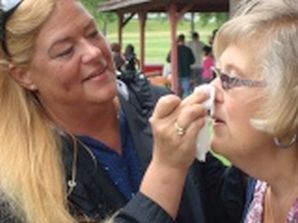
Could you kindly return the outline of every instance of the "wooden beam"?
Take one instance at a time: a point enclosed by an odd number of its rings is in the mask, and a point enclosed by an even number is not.
[[[106,12],[117,11],[121,9],[126,9],[134,6],[135,5],[142,5],[142,4],[150,2],[152,0],[108,0],[110,1],[101,2],[97,7],[97,11],[102,12]]]
[[[138,12],[139,23],[140,29],[140,70],[142,71],[144,70],[145,62],[145,30],[146,32],[145,26],[146,28],[147,12],[145,11],[142,11]]]
[[[180,20],[183,16],[183,15],[194,7],[195,3],[194,2],[192,3],[186,4],[181,10],[178,15],[177,21],[178,20]]]
[[[195,30],[195,20],[194,22],[195,18],[195,14],[193,11],[191,14],[191,27],[190,25],[191,32],[192,34]]]
[[[136,13],[134,11],[133,13],[129,13],[131,14],[123,21],[122,25],[123,27],[134,17]]]
[[[176,93],[177,94],[179,94],[179,89],[178,74],[178,66],[177,57],[178,59],[177,52],[177,38],[176,34],[177,30],[177,7],[176,2],[172,1],[171,2],[168,9],[169,18],[171,33],[171,73],[172,77],[171,81],[172,81],[171,85],[172,91]]]
[[[121,48],[122,48],[123,40],[123,30],[126,24],[134,17],[135,13],[131,13],[130,16],[125,19],[124,18],[124,13],[123,13],[119,11],[118,13],[117,11],[118,21],[118,43],[119,43]]]
[[[123,24],[122,26],[123,22],[123,17],[124,19],[123,13],[117,13],[118,19],[118,42],[122,50],[123,38]]]

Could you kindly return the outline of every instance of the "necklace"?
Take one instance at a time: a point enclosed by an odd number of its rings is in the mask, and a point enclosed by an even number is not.
[[[67,196],[69,196],[73,191],[77,184],[76,180],[77,174],[77,168],[78,150],[78,143],[88,152],[92,159],[94,163],[95,167],[97,167],[97,163],[95,155],[93,153],[89,147],[87,146],[80,140],[72,134],[69,134],[73,143],[73,155],[71,171],[71,178],[67,183],[68,187]]]
[[[67,195],[68,196],[72,193],[74,189],[77,185],[77,180],[76,182],[77,174],[77,168],[78,150],[78,142],[81,146],[81,147],[85,149],[88,153],[92,159],[96,168],[97,168],[97,160],[95,156],[89,147],[86,145],[79,139],[74,135],[70,133],[68,133],[72,141],[73,147],[73,155],[71,171],[71,178],[67,183],[68,186]],[[116,118],[118,122],[120,119],[121,112],[119,102],[117,98],[115,101],[114,99],[114,105],[116,109]],[[67,134],[63,131],[62,130],[63,134]]]

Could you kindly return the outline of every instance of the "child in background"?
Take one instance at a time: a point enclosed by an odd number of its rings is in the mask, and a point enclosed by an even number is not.
[[[212,48],[209,46],[205,46],[203,47],[204,57],[202,63],[202,69],[203,67],[202,76],[203,83],[209,83],[213,78],[213,73],[211,68],[214,66],[214,60],[212,52]]]

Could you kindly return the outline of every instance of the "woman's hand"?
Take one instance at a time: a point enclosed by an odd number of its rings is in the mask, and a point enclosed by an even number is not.
[[[208,94],[204,92],[196,92],[191,95],[182,101],[180,98],[174,95],[168,95],[161,98],[158,102],[150,121],[152,125],[154,140],[153,161],[163,165],[167,165],[172,168],[186,168],[186,170],[195,158],[196,141],[199,130],[203,127],[207,111],[203,108],[202,103],[208,98]]]
[[[188,168],[194,160],[196,148],[196,140],[199,130],[204,126],[204,118],[207,112],[202,106],[202,102],[206,100],[208,95],[201,92],[196,92],[191,95],[182,101],[176,95],[170,95],[162,97],[158,102],[150,121],[152,125],[154,140],[153,157],[144,177],[140,190],[141,192],[154,201],[161,207],[174,219],[177,213],[187,173]]]

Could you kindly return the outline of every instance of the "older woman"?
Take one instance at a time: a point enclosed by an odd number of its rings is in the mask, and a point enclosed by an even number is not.
[[[237,16],[221,27],[214,42],[214,54],[217,61],[217,66],[214,70],[218,77],[213,83],[217,90],[215,105],[212,146],[216,152],[221,153],[244,171],[258,180],[253,180],[249,190],[250,198],[247,205],[247,213],[244,219],[246,223],[298,222],[298,142],[297,138],[298,130],[298,46],[297,42],[298,32],[298,0],[259,0],[257,1],[250,1],[240,9]]]
[[[0,126],[0,221],[40,223],[75,222],[86,219],[99,221],[129,203],[117,216],[116,221],[137,222],[171,222],[174,218],[178,222],[206,222],[209,203],[224,211],[225,215],[236,208],[239,217],[242,198],[230,199],[224,189],[222,194],[232,203],[229,210],[225,208],[225,200],[216,199],[220,191],[216,185],[222,185],[223,180],[218,176],[225,172],[225,168],[209,156],[207,164],[195,171],[199,182],[194,181],[194,176],[186,172],[194,159],[196,135],[203,124],[206,112],[201,104],[208,96],[201,92],[182,101],[172,94],[161,100],[153,113],[154,106],[159,97],[167,93],[164,89],[149,86],[145,80],[139,79],[130,86],[115,80],[115,70],[108,44],[96,27],[94,19],[77,0],[13,0],[1,2],[1,25]],[[151,163],[141,185],[141,181],[150,161],[153,147],[154,151]],[[209,193],[213,195],[213,199],[203,197]],[[140,215],[138,210],[146,211],[145,215]],[[199,174],[207,166],[211,167],[203,173]],[[239,179],[239,173],[235,172],[234,177]],[[151,115],[152,130],[148,120]],[[160,205],[165,211],[157,210]],[[195,185],[201,185],[199,191]],[[185,187],[182,183],[187,178]]]

